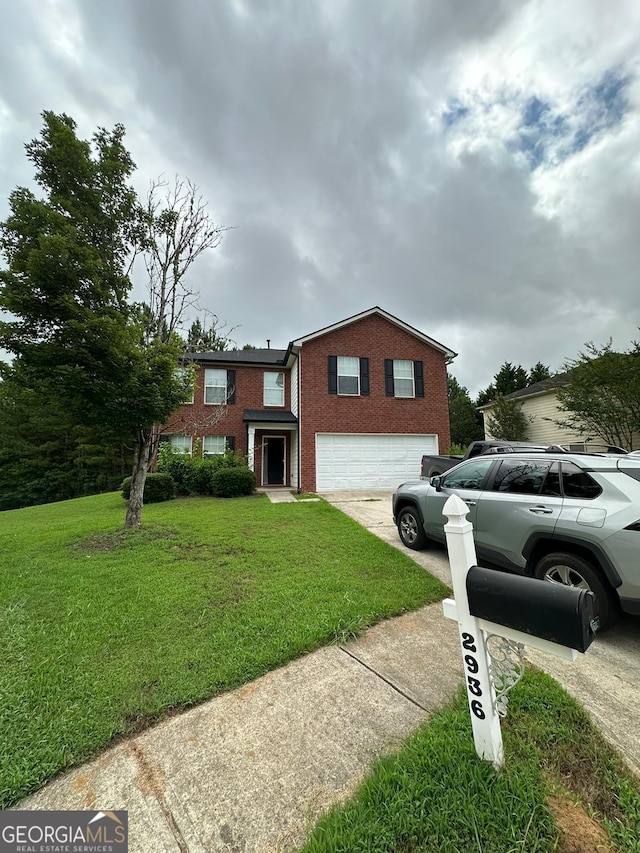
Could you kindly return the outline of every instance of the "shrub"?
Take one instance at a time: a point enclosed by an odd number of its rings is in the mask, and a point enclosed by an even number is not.
[[[216,469],[215,458],[197,458],[189,460],[184,479],[185,493],[191,495],[212,495],[212,479]]]
[[[247,467],[235,467],[219,467],[213,477],[213,495],[217,497],[234,497],[248,495],[254,492],[256,488],[256,480],[254,472]]]
[[[452,444],[447,451],[445,455],[456,456],[463,456],[465,452],[465,447],[461,445],[457,444]]]
[[[174,498],[176,493],[175,483],[171,476],[165,473],[148,473],[146,479],[143,498],[145,504],[170,500]],[[130,496],[132,478],[128,477],[122,483],[121,488],[122,496],[125,500],[129,500]]]
[[[246,457],[227,448],[224,454],[200,458],[172,449],[169,443],[163,443],[159,450],[157,467],[158,471],[168,474],[175,480],[177,495],[214,495],[214,481],[218,471],[222,469],[243,470],[248,470]]]
[[[192,464],[194,460],[187,453],[173,450],[168,442],[161,444],[158,455],[157,471],[163,473],[168,474],[174,481],[177,495],[185,495],[190,494],[186,481],[187,481]]]

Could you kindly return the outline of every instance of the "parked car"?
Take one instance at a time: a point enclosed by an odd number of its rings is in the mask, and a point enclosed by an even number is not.
[[[451,455],[452,456],[424,454],[421,459],[421,478],[425,479],[442,474],[462,461],[484,454],[514,452],[532,450],[546,450],[548,446],[526,442],[491,440],[478,440],[470,443],[463,456]],[[559,451],[563,449],[555,444],[550,447]]]
[[[548,451],[484,455],[460,463],[440,477],[406,482],[398,487],[393,497],[393,515],[402,542],[410,549],[422,549],[430,540],[445,541],[443,507],[450,494],[456,494],[467,503],[479,560],[491,565],[557,583],[590,589],[596,597],[596,610],[602,628],[613,622],[619,609],[640,616],[640,458],[628,456],[617,458],[607,455]]]

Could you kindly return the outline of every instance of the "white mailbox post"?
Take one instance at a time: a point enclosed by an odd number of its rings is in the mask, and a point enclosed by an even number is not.
[[[504,757],[499,712],[506,713],[506,693],[520,679],[524,667],[523,648],[524,644],[574,662],[578,654],[576,650],[470,615],[466,581],[468,570],[477,564],[472,525],[467,519],[468,507],[460,497],[451,494],[444,506],[443,513],[450,520],[444,527],[448,549],[455,600],[447,599],[443,601],[444,615],[458,622],[464,673],[476,751],[481,759],[491,761],[496,769],[503,767]],[[493,637],[502,638],[508,642],[517,660],[498,673],[487,645],[488,640]]]

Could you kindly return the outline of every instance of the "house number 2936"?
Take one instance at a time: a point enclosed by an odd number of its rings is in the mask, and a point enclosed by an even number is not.
[[[472,697],[479,697],[470,699],[470,707],[472,712],[478,719],[483,720],[486,716],[480,699],[483,695],[483,692],[480,680],[476,677],[479,671],[479,664],[474,654],[478,652],[475,639],[470,633],[463,632],[461,636],[462,640],[462,648],[466,653],[464,656],[464,663],[467,673],[467,688]]]

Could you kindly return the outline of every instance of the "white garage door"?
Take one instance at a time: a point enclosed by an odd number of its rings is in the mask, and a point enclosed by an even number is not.
[[[420,478],[421,458],[423,454],[435,454],[437,450],[437,436],[433,434],[320,434],[316,434],[316,490],[323,491],[358,489],[395,489],[403,480]]]

